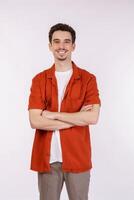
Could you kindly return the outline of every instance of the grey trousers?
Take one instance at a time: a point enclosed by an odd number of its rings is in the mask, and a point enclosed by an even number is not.
[[[90,177],[90,170],[85,172],[77,173],[63,172],[61,168],[61,164],[62,165],[60,162],[56,162],[51,164],[51,172],[47,173],[38,173],[38,186],[39,190],[40,200],[60,200],[60,196],[62,189],[64,181],[66,186],[66,187],[69,199],[70,200],[88,200],[88,196]]]

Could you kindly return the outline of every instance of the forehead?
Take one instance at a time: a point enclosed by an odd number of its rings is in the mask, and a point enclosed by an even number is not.
[[[60,31],[56,31],[53,33],[52,40],[56,39],[65,40],[63,39],[68,39],[72,40],[71,33],[66,31],[62,31],[58,30]]]

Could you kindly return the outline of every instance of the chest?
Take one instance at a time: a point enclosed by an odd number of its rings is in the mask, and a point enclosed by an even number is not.
[[[47,79],[45,84],[44,91],[45,95],[44,96],[44,101],[46,105],[46,109],[52,111],[58,111],[58,94],[63,95],[61,103],[61,112],[76,112],[80,110],[83,104],[86,93],[86,84],[83,83],[81,79],[76,79],[78,80],[72,79],[71,79],[68,81],[63,82],[61,81],[58,82],[56,78],[54,80],[50,79]]]

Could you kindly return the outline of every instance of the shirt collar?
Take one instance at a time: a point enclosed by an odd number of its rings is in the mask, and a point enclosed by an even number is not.
[[[80,74],[79,67],[72,61],[73,75],[74,79],[80,79]],[[47,71],[47,78],[53,78],[55,74],[55,64],[53,64]]]

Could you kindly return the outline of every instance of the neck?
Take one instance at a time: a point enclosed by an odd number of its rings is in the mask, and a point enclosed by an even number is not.
[[[65,61],[67,60],[63,61],[55,60],[55,70],[58,71],[67,71],[72,68],[72,61],[71,60],[69,61]]]

